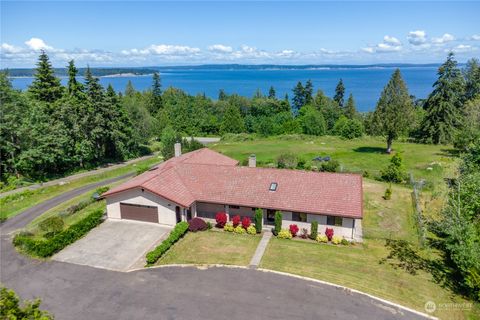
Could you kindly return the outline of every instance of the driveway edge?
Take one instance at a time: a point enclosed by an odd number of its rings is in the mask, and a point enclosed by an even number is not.
[[[385,299],[351,288],[329,282],[312,278],[307,277],[289,273],[262,268],[251,268],[247,266],[232,265],[214,264],[171,264],[167,265],[161,265],[144,268],[133,269],[126,272],[132,272],[144,270],[166,268],[196,268],[202,270],[215,267],[220,268],[243,269],[248,269],[268,273],[272,273],[280,275],[286,276],[330,286],[350,292],[366,296],[374,300],[381,302],[390,306],[416,314],[425,318],[435,320],[439,320],[439,318],[421,312]]]

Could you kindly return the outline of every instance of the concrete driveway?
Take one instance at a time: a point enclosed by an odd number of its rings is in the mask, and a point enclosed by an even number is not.
[[[145,261],[145,254],[167,236],[171,229],[157,224],[123,220],[112,220],[108,219],[103,223],[94,229],[84,237],[52,257],[53,260],[106,269],[120,271],[127,271],[134,268],[144,267]]]

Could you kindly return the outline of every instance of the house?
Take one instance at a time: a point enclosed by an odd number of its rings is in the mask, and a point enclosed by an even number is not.
[[[238,166],[238,161],[206,148],[201,149],[181,155],[180,144],[175,145],[175,157],[124,183],[111,189],[103,195],[107,202],[107,214],[110,219],[130,219],[157,223],[172,226],[181,221],[189,220],[195,216],[214,220],[216,212],[226,212],[230,218],[236,215],[253,217],[256,208],[262,208],[265,226],[273,225],[275,211],[283,211],[283,228],[288,228],[290,224],[297,224],[300,229],[305,228],[310,229],[311,221],[318,221],[319,233],[323,233],[326,227],[333,228],[336,235],[351,239],[361,240],[363,211],[362,204],[362,176],[356,174],[330,173],[256,167],[256,160],[253,154],[249,159],[249,166]]]

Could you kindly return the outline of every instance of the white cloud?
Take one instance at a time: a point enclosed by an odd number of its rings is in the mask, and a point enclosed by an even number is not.
[[[432,43],[437,44],[444,44],[448,42],[454,41],[455,39],[455,37],[453,35],[446,33],[441,37],[436,38],[432,38]]]
[[[34,37],[24,43],[31,49],[35,51],[42,50],[53,50],[53,47],[47,45],[42,39]]]
[[[463,53],[475,51],[479,48],[470,45],[460,44],[450,49],[447,49],[444,51],[449,52],[447,51],[452,51],[456,53]]]
[[[480,41],[480,34],[476,34],[472,35],[469,39],[470,40],[476,41]]]
[[[2,53],[13,54],[22,52],[23,50],[22,48],[11,45],[7,43],[2,43],[0,49],[1,47]]]
[[[233,51],[233,48],[229,46],[227,46],[220,44],[216,44],[208,47],[209,50],[213,52],[222,53],[229,53]]]
[[[386,35],[385,34],[383,41],[387,44],[397,46],[401,45],[401,43],[397,38]]]
[[[407,38],[410,44],[415,45],[415,46],[424,44],[427,42],[426,33],[426,32],[422,30],[418,30],[416,31],[412,31],[408,34]]]

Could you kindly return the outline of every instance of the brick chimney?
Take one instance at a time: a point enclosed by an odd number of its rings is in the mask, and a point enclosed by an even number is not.
[[[251,167],[256,167],[256,156],[255,154],[251,154],[249,157],[248,162],[248,166]]]
[[[181,156],[182,152],[181,151],[181,143],[175,143],[174,146],[174,151],[175,157],[177,157]]]

